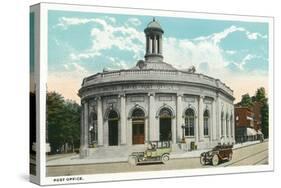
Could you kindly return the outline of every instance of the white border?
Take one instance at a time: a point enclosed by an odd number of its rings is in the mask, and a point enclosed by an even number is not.
[[[273,65],[274,61],[273,56],[273,47],[274,43],[273,39],[274,35],[273,31],[274,27],[274,21],[273,17],[250,16],[230,15],[223,14],[203,13],[188,12],[180,11],[143,9],[112,7],[95,6],[62,4],[50,3],[40,3],[40,77],[40,126],[40,173],[40,185],[57,184],[84,183],[92,182],[115,181],[125,180],[148,179],[175,177],[182,177],[204,175],[228,174],[237,173],[274,171],[273,142],[274,137],[273,132],[273,126],[269,126],[269,165],[251,166],[241,166],[237,167],[196,169],[176,170],[160,171],[138,172],[102,174],[67,176],[46,177],[45,134],[46,133],[45,126],[46,119],[45,115],[46,103],[46,87],[47,79],[48,49],[47,43],[48,35],[48,10],[74,11],[85,12],[108,13],[135,15],[141,15],[190,18],[199,18],[223,20],[265,22],[269,24],[269,102],[269,108],[270,112],[269,117],[269,125],[274,125],[273,122],[274,107],[273,102]],[[59,178],[62,177],[83,177],[82,181],[56,183],[52,182],[54,178]]]
[[[36,175],[30,175],[30,181],[34,182],[35,183],[40,183],[40,176],[39,178],[41,164],[40,163],[40,155],[39,157],[40,146],[39,142],[40,136],[40,120],[39,122],[40,113],[39,115],[40,109],[39,103],[40,99],[40,90],[38,86],[40,83],[40,76],[39,72],[40,68],[40,47],[39,49],[40,43],[40,27],[39,29],[40,24],[40,20],[39,13],[40,15],[40,10],[38,6],[34,6],[36,7],[30,7],[30,11],[29,14],[34,12],[34,77],[35,83],[36,111],[36,115],[35,113],[36,119],[36,151],[35,160],[36,168],[35,166]]]

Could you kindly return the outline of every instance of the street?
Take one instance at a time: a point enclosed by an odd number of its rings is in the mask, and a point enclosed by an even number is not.
[[[77,175],[89,174],[108,173],[112,173],[140,171],[148,171],[169,170],[182,169],[205,168],[215,168],[211,165],[207,165],[203,166],[200,163],[199,157],[195,157],[191,158],[184,158],[172,159],[165,164],[151,164],[132,166],[126,162],[95,164],[70,165],[58,166],[51,166],[47,167],[47,176]],[[268,142],[260,143],[240,148],[233,150],[233,160],[224,162],[215,167],[239,166],[246,165],[255,165],[268,164]]]

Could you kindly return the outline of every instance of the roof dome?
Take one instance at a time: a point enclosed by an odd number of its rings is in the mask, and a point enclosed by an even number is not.
[[[160,24],[158,24],[160,23],[156,21],[154,17],[153,20],[150,22],[148,24],[144,31],[145,33],[157,31],[159,32],[160,31],[161,33],[165,33],[164,32]]]
[[[162,28],[160,24],[154,19],[156,18],[153,18],[153,21],[149,22],[147,26],[147,28],[157,28],[162,30]]]

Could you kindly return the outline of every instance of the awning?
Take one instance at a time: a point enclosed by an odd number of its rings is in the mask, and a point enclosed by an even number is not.
[[[247,136],[253,136],[257,135],[257,133],[254,129],[250,128],[247,128]]]

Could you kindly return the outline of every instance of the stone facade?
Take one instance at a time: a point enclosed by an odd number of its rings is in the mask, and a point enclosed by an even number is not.
[[[234,143],[235,134],[234,127],[234,120],[233,91],[219,80],[209,77],[205,75],[183,70],[178,70],[171,65],[163,61],[162,40],[162,36],[164,32],[158,22],[154,20],[150,22],[145,30],[146,40],[146,49],[145,60],[138,61],[135,67],[126,70],[106,71],[84,78],[79,94],[81,98],[82,109],[81,120],[81,141],[80,156],[84,157],[89,155],[89,148],[93,147],[130,146],[145,144],[149,141],[162,140],[171,140],[174,149],[179,148],[182,143],[186,143],[187,149],[190,149],[191,142],[194,142],[198,149],[203,149],[212,147],[220,143]]]

